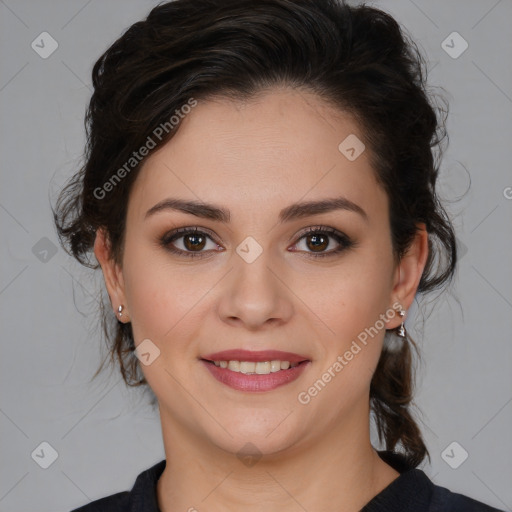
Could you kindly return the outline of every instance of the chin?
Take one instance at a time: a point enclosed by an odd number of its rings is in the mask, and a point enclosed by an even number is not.
[[[212,435],[210,439],[213,444],[226,451],[240,456],[244,456],[244,451],[253,452],[259,456],[276,454],[290,447],[297,442],[300,436],[299,432],[293,432],[293,426],[292,421],[287,425],[284,424],[292,418],[283,421],[287,414],[268,412],[264,417],[254,418],[255,412],[249,417],[242,418],[238,417],[234,420],[232,415],[229,424],[226,424],[226,430],[232,435],[230,436],[223,431],[223,436]],[[300,428],[296,425],[297,430]]]
[[[233,438],[219,440],[212,439],[213,443],[223,450],[234,455],[243,462],[247,456],[252,457],[254,460],[259,459],[263,456],[270,458],[274,455],[278,456],[292,445],[289,438],[283,438],[281,435],[274,438],[267,437],[265,433],[260,435],[234,435]]]

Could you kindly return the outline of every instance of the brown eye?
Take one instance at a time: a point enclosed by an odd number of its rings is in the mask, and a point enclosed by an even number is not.
[[[314,251],[318,251],[320,252],[324,250],[328,247],[329,243],[329,237],[323,234],[314,234],[306,236],[306,245]]]
[[[297,244],[304,240],[303,246],[305,246],[305,253],[309,254],[315,257],[333,256],[351,247],[355,246],[355,243],[348,237],[344,234],[332,228],[326,227],[311,227],[299,238],[299,242]],[[326,251],[330,246],[330,250]]]
[[[219,245],[214,241],[212,236],[205,232],[201,231],[196,228],[180,228],[165,235],[161,238],[160,243],[164,248],[174,254],[187,257],[203,257],[207,256],[211,249],[218,249]],[[207,245],[210,239],[211,245],[208,249]]]
[[[183,243],[187,250],[193,251],[200,250],[204,248],[206,242],[206,238],[200,234],[194,234],[190,234],[184,235],[182,237],[184,241]]]

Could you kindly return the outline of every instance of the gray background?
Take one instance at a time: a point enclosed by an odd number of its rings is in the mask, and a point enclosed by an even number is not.
[[[100,497],[131,488],[138,473],[164,458],[159,419],[140,390],[126,390],[119,375],[106,372],[92,383],[88,382],[100,361],[102,342],[93,312],[102,278],[76,265],[58,246],[48,201],[79,164],[84,142],[83,114],[91,92],[90,73],[94,61],[125,28],[145,15],[156,2],[147,0],[67,0],[55,1],[0,0],[1,72],[0,76],[1,162],[0,227],[2,231],[0,293],[2,336],[0,420],[2,461],[0,485],[0,512],[66,511]],[[512,349],[511,338],[512,316],[511,227],[512,207],[512,87],[511,0],[399,1],[372,2],[397,17],[428,55],[431,84],[443,86],[450,103],[449,132],[451,141],[443,162],[440,188],[457,229],[462,258],[454,288],[425,302],[427,314],[410,314],[406,324],[412,335],[425,322],[424,338],[419,342],[423,357],[418,373],[417,403],[422,412],[420,420],[433,463],[422,467],[434,482],[506,510],[512,510]],[[59,454],[49,469],[42,469],[30,456],[46,440]],[[30,45],[45,30],[59,43],[56,51],[44,60]],[[455,30],[470,44],[458,58],[450,57],[440,44]],[[454,440],[470,455],[457,469],[450,468],[441,455]],[[461,447],[448,452],[452,461],[461,458]],[[462,41],[446,43],[458,50]]]

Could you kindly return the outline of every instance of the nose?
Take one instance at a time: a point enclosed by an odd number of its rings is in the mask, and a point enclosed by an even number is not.
[[[263,251],[257,259],[249,263],[237,255],[233,256],[233,267],[223,282],[218,307],[218,313],[222,321],[234,325],[239,325],[253,331],[263,328],[267,324],[276,326],[286,324],[293,315],[293,292],[286,283],[286,277],[276,266],[267,256],[268,251]]]

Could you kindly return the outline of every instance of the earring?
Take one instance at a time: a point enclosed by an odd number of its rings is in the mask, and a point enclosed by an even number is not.
[[[405,337],[405,330],[403,318],[405,316],[406,312],[406,310],[400,309],[399,314],[402,318],[402,322],[399,328],[398,332],[398,336],[403,337]]]
[[[121,317],[122,317],[123,313],[122,315],[123,306],[124,307],[123,305],[119,305],[118,310],[118,316]]]

